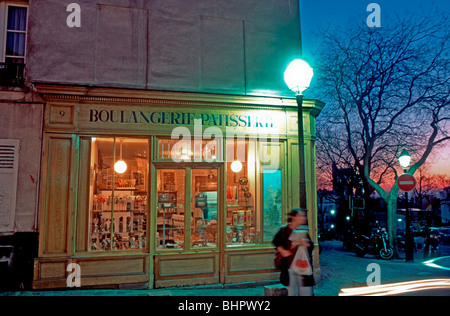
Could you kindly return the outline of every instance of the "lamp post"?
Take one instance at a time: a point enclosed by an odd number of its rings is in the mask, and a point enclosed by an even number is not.
[[[296,97],[298,114],[298,130],[299,152],[299,207],[303,210],[307,211],[307,203],[305,171],[304,144],[303,121],[303,113],[302,109],[303,103],[303,92],[308,89],[313,76],[314,75],[313,70],[304,60],[298,59],[294,59],[288,66],[285,72],[284,77],[286,83],[290,90],[296,93]]]
[[[405,235],[405,262],[414,262],[414,242],[411,231],[410,224],[411,221],[410,214],[408,197],[408,193],[406,190],[405,193],[406,204],[405,221],[406,228]],[[405,173],[407,173],[407,168],[410,164],[411,160],[411,156],[404,148],[399,158],[399,162]]]

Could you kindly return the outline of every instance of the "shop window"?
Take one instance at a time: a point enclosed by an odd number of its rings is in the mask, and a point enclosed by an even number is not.
[[[147,219],[148,209],[148,140],[144,139],[121,137],[109,138],[92,138],[91,145],[90,170],[91,168],[89,190],[90,200],[89,251],[111,251],[137,249],[146,249],[146,239],[148,227]]]
[[[262,198],[264,219],[263,232],[264,230],[263,239],[264,242],[270,242],[278,231],[282,224],[282,181],[281,170],[263,170],[262,177],[263,196]]]
[[[280,151],[283,145],[277,139],[270,142],[252,139],[235,138],[237,139],[227,139],[227,160],[226,215],[227,219],[226,234],[227,245],[231,247],[246,246],[271,242],[275,234],[282,225],[282,174],[280,158]]]
[[[226,238],[228,246],[238,246],[256,244],[260,243],[261,221],[260,213],[255,204],[257,176],[257,146],[257,142],[243,139],[227,139],[227,167],[226,208],[227,225],[226,230]]]
[[[174,162],[199,162],[204,161],[208,162],[221,161],[221,156],[220,145],[217,139],[214,138],[210,140],[203,139],[197,140],[194,137],[186,139],[178,139],[160,138],[158,141],[158,159],[169,159]]]

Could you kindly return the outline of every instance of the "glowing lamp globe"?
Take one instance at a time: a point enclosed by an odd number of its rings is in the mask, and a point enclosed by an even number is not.
[[[240,172],[241,171],[243,167],[241,162],[237,160],[235,161],[231,164],[231,170],[236,173]]]
[[[120,160],[116,162],[114,166],[114,169],[117,173],[122,174],[127,170],[127,164],[122,160]]]
[[[299,59],[294,59],[288,66],[284,74],[284,78],[285,82],[290,90],[294,92],[298,95],[302,95],[305,90],[309,88],[312,78],[314,74],[313,70],[305,60]]]
[[[410,164],[411,160],[411,156],[404,148],[399,158],[399,162],[400,164],[403,168],[407,168]]]

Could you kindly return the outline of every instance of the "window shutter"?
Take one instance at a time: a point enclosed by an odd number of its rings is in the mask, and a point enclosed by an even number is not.
[[[0,232],[12,232],[14,229],[14,223],[18,177],[18,164],[20,144],[19,140],[0,139]]]

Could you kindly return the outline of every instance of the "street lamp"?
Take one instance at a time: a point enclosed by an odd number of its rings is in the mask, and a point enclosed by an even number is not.
[[[411,160],[411,156],[404,148],[399,157],[399,161],[400,165],[403,167],[405,174],[407,168],[410,164]]]
[[[405,191],[406,206],[405,207],[405,222],[406,227],[405,236],[405,262],[414,262],[414,242],[411,231],[410,222],[411,221],[410,214],[408,197],[408,193],[409,192]],[[404,148],[399,157],[399,162],[405,173],[407,172],[407,169],[410,164],[411,160],[411,156]]]
[[[298,113],[298,130],[299,152],[299,197],[300,209],[307,211],[306,186],[305,172],[304,149],[303,117],[302,105],[303,107],[303,92],[309,88],[313,75],[314,75],[313,70],[308,63],[300,59],[294,59],[288,66],[285,72],[284,77],[286,83],[290,90],[296,93],[296,97]]]

